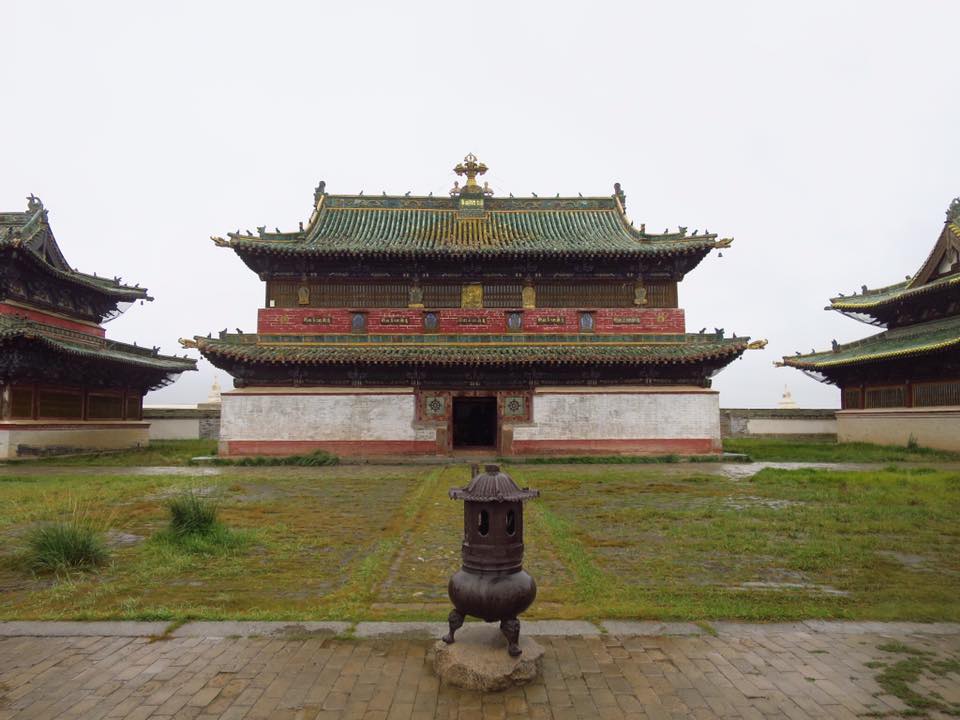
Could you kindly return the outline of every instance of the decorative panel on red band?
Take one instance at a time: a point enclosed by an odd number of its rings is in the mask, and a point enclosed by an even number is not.
[[[428,332],[444,334],[504,334],[509,332],[577,334],[581,332],[581,314],[586,312],[592,315],[592,324],[585,329],[598,334],[668,334],[685,332],[684,310],[674,308],[603,308],[592,310],[538,308],[521,310],[487,309],[369,309],[355,312],[348,309],[286,308],[265,308],[259,310],[258,332],[265,334],[340,334],[352,332],[354,314],[361,313],[365,316],[365,325],[367,334],[418,334]],[[508,327],[508,317],[517,312],[522,320],[519,327]],[[435,317],[435,326],[427,329],[425,319],[428,313]]]

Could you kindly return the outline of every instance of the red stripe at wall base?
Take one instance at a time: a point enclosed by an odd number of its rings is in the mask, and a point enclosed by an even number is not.
[[[320,450],[344,457],[431,455],[437,454],[437,443],[432,441],[287,441],[232,440],[220,442],[219,452],[220,456],[251,456],[258,455],[281,456],[304,454]]]
[[[649,438],[647,439],[595,439],[541,440],[514,440],[512,444],[512,454],[517,455],[612,455],[717,454],[723,450],[719,441],[708,438]]]

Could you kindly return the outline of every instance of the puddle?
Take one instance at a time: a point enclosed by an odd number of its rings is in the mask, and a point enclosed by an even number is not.
[[[109,530],[106,534],[107,544],[112,547],[126,547],[138,544],[144,540],[144,536],[129,533],[125,533],[117,530]]]
[[[794,590],[819,593],[836,596],[849,596],[850,592],[839,590],[827,585],[820,585],[798,582],[749,581],[744,582],[732,587],[732,589],[739,590],[769,590],[773,591]]]
[[[753,508],[764,507],[776,510],[781,510],[789,507],[803,504],[802,502],[784,499],[775,499],[746,495],[742,495],[729,498],[723,503],[725,508],[737,510],[744,510]]]

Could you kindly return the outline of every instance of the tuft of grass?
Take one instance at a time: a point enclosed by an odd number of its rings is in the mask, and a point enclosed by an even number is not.
[[[204,464],[220,466],[329,466],[340,464],[339,457],[322,450],[318,450],[308,454],[285,456],[256,456],[236,458],[211,458],[205,461]],[[191,459],[187,464],[192,465],[201,464]]]
[[[105,564],[109,556],[101,534],[93,525],[81,518],[76,518],[35,528],[27,535],[27,563],[34,571],[59,573],[75,570],[91,569]]]
[[[170,530],[178,536],[199,535],[210,533],[217,525],[218,506],[214,500],[201,494],[196,490],[187,490],[168,500],[167,505],[171,515],[170,524]]]

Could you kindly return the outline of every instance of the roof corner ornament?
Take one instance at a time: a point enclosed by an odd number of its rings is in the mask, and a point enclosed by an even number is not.
[[[768,339],[761,339],[748,343],[747,349],[752,350],[761,350],[765,348],[768,343]]]
[[[314,191],[314,203],[315,207],[318,204],[325,193],[325,181],[321,180],[318,183]]]
[[[947,221],[949,222],[960,223],[960,197],[956,197],[951,202],[946,212]]]
[[[32,193],[27,197],[28,203],[28,211],[35,212],[44,209],[44,206],[40,198]]]
[[[619,203],[622,210],[625,210],[626,204],[626,196],[621,187],[621,184],[618,182],[614,182],[614,196]]]
[[[214,243],[217,247],[230,247],[230,241],[223,238],[219,236],[210,236],[210,238]]]
[[[728,238],[722,238],[714,242],[714,248],[729,248],[732,244],[735,238],[732,237]]]
[[[178,341],[181,346],[186,349],[196,349],[198,346],[196,340],[184,338],[179,338]]]

